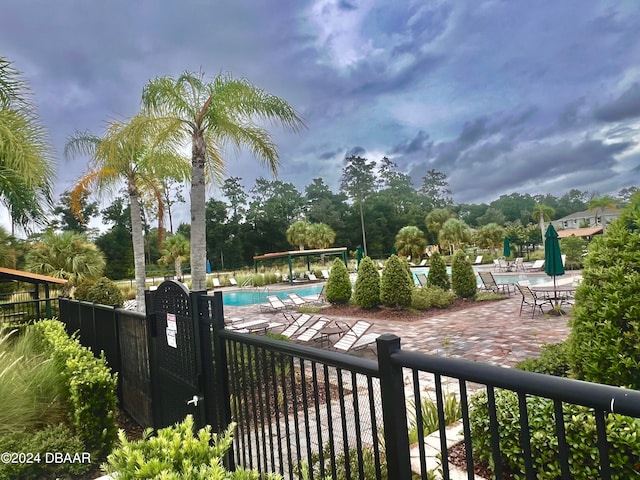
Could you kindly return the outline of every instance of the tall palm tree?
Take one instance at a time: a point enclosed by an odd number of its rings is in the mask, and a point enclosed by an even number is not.
[[[80,199],[88,192],[94,192],[100,195],[105,193],[124,182],[127,190],[131,214],[131,230],[133,246],[137,310],[141,312],[145,311],[144,291],[146,287],[146,280],[141,201],[142,196],[149,196],[156,200],[158,208],[158,216],[162,218],[163,206],[162,180],[168,177],[183,180],[188,174],[188,160],[175,154],[171,149],[151,148],[151,140],[140,117],[136,117],[128,124],[112,121],[103,137],[99,137],[86,132],[78,132],[69,139],[65,147],[65,156],[69,157],[83,153],[92,157],[88,172],[81,177],[71,192],[71,205],[77,212],[80,207]]]
[[[101,276],[105,266],[105,259],[101,251],[82,234],[71,232],[64,232],[58,235],[52,230],[48,230],[41,239],[29,247],[25,260],[27,270],[32,272],[69,280],[63,288],[63,295],[70,295],[70,289],[87,279],[96,279]]]
[[[205,195],[207,175],[219,178],[224,168],[222,150],[229,144],[238,148],[247,147],[257,159],[268,166],[275,174],[279,161],[277,148],[267,130],[259,125],[265,121],[282,124],[296,132],[303,124],[294,109],[283,99],[267,93],[245,79],[235,79],[228,75],[220,74],[210,82],[205,81],[204,73],[185,72],[176,79],[169,77],[160,77],[150,81],[143,89],[142,100],[144,109],[158,129],[158,139],[180,145],[188,138],[191,142],[192,155],[191,162],[191,264],[192,286],[194,290],[206,290],[206,244]]]
[[[297,246],[300,250],[304,250],[304,245],[308,244],[308,240],[310,231],[311,224],[305,221],[297,221],[290,226],[286,231],[286,237],[288,242],[292,245]]]
[[[594,226],[598,226],[598,217],[602,218],[601,219],[601,225],[605,227],[603,215],[605,209],[615,209],[616,205],[615,201],[612,197],[608,195],[603,196],[595,197],[588,201],[588,207],[589,211],[595,212],[594,219]]]
[[[40,123],[34,106],[30,101],[28,87],[9,61],[0,56],[0,202],[6,206],[11,216],[12,228],[16,225],[26,228],[31,222],[40,223],[44,221],[44,209],[52,204],[52,188],[54,177],[54,163],[46,134]]]
[[[545,242],[545,222],[550,221],[551,217],[555,214],[555,210],[551,207],[541,203],[539,203],[534,206],[532,216],[533,219],[539,222],[541,232],[543,247]]]
[[[169,236],[163,243],[160,252],[162,256],[158,261],[158,263],[166,265],[173,263],[175,268],[175,274],[178,279],[182,279],[182,263],[189,258],[190,252],[190,244],[187,238],[180,234]]]
[[[423,232],[417,226],[405,226],[399,230],[395,238],[394,246],[399,255],[408,256],[419,259],[422,255],[427,245],[427,242]]]

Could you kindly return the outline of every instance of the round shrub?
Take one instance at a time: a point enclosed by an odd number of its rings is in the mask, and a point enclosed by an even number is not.
[[[380,301],[380,277],[374,264],[370,257],[366,256],[362,260],[360,264],[354,290],[354,299],[356,304],[363,308],[368,309],[374,308],[378,306]]]
[[[640,210],[640,197],[636,196],[630,207],[622,211],[620,217],[610,223],[605,234],[594,238],[590,245],[589,252],[585,258],[585,267],[582,271],[583,279],[576,292],[576,303],[572,311],[572,329],[568,339],[569,343],[572,370],[577,378],[594,382],[640,389],[640,255],[640,215],[635,211]]]
[[[103,277],[99,279],[88,289],[86,299],[88,301],[94,302],[105,305],[114,305],[121,306],[124,302],[124,297],[117,284],[106,277]]]
[[[95,284],[95,280],[91,279],[88,279],[81,282],[77,285],[73,291],[73,295],[74,299],[79,300],[83,300],[88,301],[88,292],[90,288]]]
[[[432,287],[438,287],[446,291],[450,290],[450,280],[447,272],[446,265],[442,257],[438,252],[433,252],[431,259],[429,272],[427,278],[427,286]]]
[[[567,341],[555,344],[546,344],[542,346],[541,352],[539,358],[529,358],[517,363],[516,368],[527,371],[563,377],[570,377],[570,353]]]
[[[414,282],[407,263],[402,261],[397,255],[391,255],[384,265],[380,285],[380,300],[383,305],[390,307],[398,307],[402,308],[411,305],[412,290],[414,289]]]
[[[450,291],[446,291],[438,287],[427,287],[423,288],[415,288],[412,293],[412,300],[411,304],[412,308],[419,310],[426,310],[430,308],[445,308],[452,304],[455,297],[454,293]]]
[[[327,301],[333,304],[347,304],[351,298],[352,288],[348,271],[342,260],[340,258],[336,258],[332,265],[329,277],[326,284],[325,295]]]
[[[471,263],[467,260],[463,250],[458,250],[454,256],[452,266],[452,289],[457,296],[461,298],[471,298],[475,296],[477,289],[476,276]]]
[[[596,425],[593,411],[586,407],[570,404],[563,404],[566,438],[569,448],[569,460],[570,478],[577,480],[588,480],[600,477]],[[555,427],[554,402],[550,399],[532,396],[527,396],[526,404],[529,424],[533,465],[538,480],[554,480],[561,477],[558,444]],[[633,418],[611,413],[606,420],[607,440],[610,444],[609,453],[612,473],[611,478],[619,480],[637,478],[637,463],[633,460],[639,457],[640,422]],[[500,448],[503,466],[513,473],[513,479],[525,479],[524,454],[520,438],[519,407],[518,397],[515,392],[497,389],[495,397],[497,421],[500,426]],[[485,391],[474,396],[471,401],[470,418],[474,458],[488,463],[493,467],[487,396]]]

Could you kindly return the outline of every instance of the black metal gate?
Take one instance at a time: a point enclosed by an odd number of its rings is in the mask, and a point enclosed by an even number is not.
[[[181,283],[170,280],[163,282],[154,292],[148,292],[146,304],[150,324],[151,344],[151,359],[150,363],[153,395],[153,405],[154,427],[160,428],[182,421],[187,414],[193,415],[197,426],[205,423],[205,414],[203,398],[203,381],[197,307],[197,292],[191,292]]]

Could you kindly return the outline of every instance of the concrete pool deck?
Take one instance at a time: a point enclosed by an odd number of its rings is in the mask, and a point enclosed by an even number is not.
[[[369,331],[381,334],[391,333],[401,337],[401,344],[404,349],[435,355],[479,361],[503,367],[512,367],[521,360],[538,355],[542,345],[563,341],[569,334],[568,320],[570,315],[570,307],[563,307],[567,314],[562,316],[549,316],[537,312],[531,319],[531,310],[526,309],[519,315],[522,295],[516,294],[504,300],[486,303],[463,310],[448,312],[444,310],[441,314],[428,318],[418,318],[412,321],[388,319],[362,318],[372,324]],[[224,310],[225,318],[243,318],[247,320],[262,319],[269,322],[284,321],[282,314],[261,312],[259,305],[235,307],[225,305]],[[348,316],[325,315],[320,311],[318,315],[352,324],[360,318]],[[567,272],[566,281],[580,272]],[[371,356],[370,350],[364,355]]]

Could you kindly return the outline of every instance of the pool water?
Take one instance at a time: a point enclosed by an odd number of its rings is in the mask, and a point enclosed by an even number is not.
[[[497,274],[492,272],[497,284],[508,283],[514,284],[521,281],[529,281],[531,285],[535,285],[539,283],[543,283],[548,281],[552,278],[545,275],[535,274],[529,275],[525,273],[504,275]],[[411,268],[414,281],[417,286],[419,283],[416,274],[421,273],[428,275],[429,267]],[[480,277],[476,275],[476,280],[479,287],[483,284]],[[451,267],[447,267],[447,273],[451,276]]]
[[[287,294],[296,293],[302,297],[307,296],[315,295],[319,294],[322,289],[322,284],[305,285],[284,290],[270,291],[264,288],[239,290],[237,291],[223,292],[223,301],[224,305],[233,306],[242,306],[263,303],[267,303],[266,295],[274,295],[282,299],[287,299]]]

